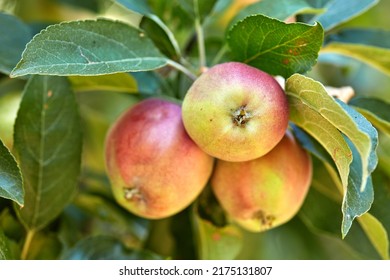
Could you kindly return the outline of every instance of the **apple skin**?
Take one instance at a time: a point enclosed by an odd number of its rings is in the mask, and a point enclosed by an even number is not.
[[[211,185],[217,199],[231,218],[245,229],[254,232],[261,232],[275,227],[285,223],[291,219],[298,211],[302,205],[309,189],[311,183],[312,171],[312,165],[311,158],[307,152],[297,143],[290,132],[286,132],[285,136],[274,149],[263,157],[251,161],[243,162],[235,162],[217,161],[216,166],[211,179]]]
[[[168,101],[152,98],[140,102],[121,115],[109,131],[106,138],[106,150],[105,157],[107,173],[110,179],[114,196],[118,203],[131,212],[142,217],[152,219],[161,219],[177,213],[194,201],[207,183],[213,168],[213,158],[202,151],[191,139],[187,134],[182,123],[180,105]]]
[[[288,126],[289,114],[287,98],[284,91],[275,79],[267,73],[242,63],[234,62],[228,62],[214,66],[204,73],[192,84],[183,101],[182,108],[183,122],[186,130],[195,143],[207,153],[219,159],[230,161],[245,161],[255,159],[269,152],[282,138]]]

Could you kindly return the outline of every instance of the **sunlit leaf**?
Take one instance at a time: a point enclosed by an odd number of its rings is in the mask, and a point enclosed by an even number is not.
[[[288,97],[290,108],[290,117],[291,121],[304,130],[321,144],[331,156],[337,167],[344,186],[348,186],[349,166],[352,161],[352,155],[349,147],[339,131],[327,120],[300,99],[290,94]]]
[[[355,145],[362,159],[362,170],[360,171],[362,178],[362,185],[360,189],[364,190],[367,178],[375,168],[377,164],[376,148],[377,144],[377,132],[369,122],[364,117],[342,102],[338,102],[326,92],[325,88],[322,84],[302,75],[296,74],[287,80],[286,85],[286,90],[288,94],[300,99],[308,106],[317,112],[330,123],[349,138]],[[345,180],[342,175],[343,186],[347,185]],[[335,149],[332,153],[337,151]]]

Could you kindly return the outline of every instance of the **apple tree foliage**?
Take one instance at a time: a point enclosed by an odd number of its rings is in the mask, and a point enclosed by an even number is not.
[[[342,0],[275,0],[249,1],[240,8],[234,0],[144,0],[35,1],[46,4],[36,6],[33,14],[28,1],[4,1],[0,6],[0,259],[251,259],[389,259],[390,208],[390,32],[379,19],[382,10],[390,8],[387,1],[367,0],[346,1]],[[208,187],[189,208],[168,219],[150,221],[134,216],[115,204],[104,168],[103,149],[105,135],[109,126],[126,108],[147,97],[160,96],[181,100],[191,84],[204,68],[226,61],[239,61],[284,78],[290,109],[290,127],[303,147],[312,154],[314,171],[312,185],[302,208],[296,217],[287,224],[263,233],[248,233],[231,223],[216,201]],[[331,87],[351,86],[356,94],[349,100],[333,97]],[[377,26],[368,24],[376,19]]]

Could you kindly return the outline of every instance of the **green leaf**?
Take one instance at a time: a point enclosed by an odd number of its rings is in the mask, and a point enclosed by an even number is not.
[[[8,244],[8,239],[5,235],[3,231],[2,231],[0,227],[0,260],[6,260],[13,259],[11,251]]]
[[[227,39],[235,59],[258,68],[273,75],[280,75],[284,77],[288,77],[295,73],[303,73],[309,70],[316,62],[323,39],[323,30],[320,24],[316,24],[312,26],[300,23],[287,24],[281,21],[261,15],[254,15],[246,18],[235,25],[230,29]]]
[[[13,156],[0,140],[0,197],[12,200],[19,204],[22,208],[24,204],[24,191],[22,177],[19,167]]]
[[[284,21],[285,20],[292,16],[303,13],[312,13],[310,14],[320,13],[324,11],[324,9],[318,9],[312,6],[305,0],[263,0],[249,5],[240,11],[233,20],[232,23],[239,21],[250,15],[261,14]]]
[[[361,157],[362,163],[362,167],[359,172],[362,177],[360,190],[363,191],[365,187],[367,179],[375,168],[377,164],[377,157],[375,152],[377,144],[377,132],[373,126],[361,115],[348,106],[341,102],[336,102],[334,98],[329,95],[322,84],[302,75],[296,74],[289,78],[286,82],[286,91],[289,95],[297,98],[313,110],[317,112],[333,126],[348,137],[356,147]],[[341,176],[344,187],[347,187],[344,171]],[[331,154],[340,152],[337,150],[332,150]],[[351,160],[351,154],[347,157]]]
[[[382,258],[386,260],[390,260],[389,251],[389,242],[388,235],[386,230],[378,219],[377,219],[372,215],[367,213],[358,218],[359,223],[367,235],[373,245]]]
[[[32,36],[31,32],[28,26],[26,25],[17,18],[11,15],[0,12],[0,24],[3,28],[0,29],[0,72],[7,74],[10,74],[12,70],[20,59],[22,53],[26,45]]]
[[[330,34],[326,39],[327,42],[334,42],[347,43],[369,45],[374,46],[382,48],[390,48],[390,31],[379,29],[369,28],[371,29],[355,28],[346,28],[334,33]]]
[[[383,48],[379,47],[359,44],[333,42],[324,46],[321,50],[321,54],[332,53],[338,54],[356,59],[365,63],[379,70],[388,75],[390,75],[390,49]]]
[[[58,75],[98,75],[124,72],[153,70],[164,66],[168,63],[168,59],[161,54],[151,41],[142,31],[121,22],[104,19],[67,22],[50,26],[34,37],[26,47],[21,60],[11,74],[12,77],[22,76],[27,74]]]
[[[32,76],[26,86],[15,123],[14,146],[23,176],[25,187],[25,203],[24,208],[18,210],[18,217],[29,230],[39,230],[59,215],[72,198],[75,191],[80,170],[82,139],[79,115],[75,97],[66,78],[46,76]]]
[[[109,91],[131,93],[137,93],[137,81],[130,75],[126,73],[117,73],[115,74],[106,75],[98,76],[73,76],[69,77],[69,81],[71,82],[73,90],[76,91]]]
[[[139,259],[148,260],[158,260],[162,258],[150,252],[144,251],[139,251],[128,249],[124,245],[114,238],[107,236],[95,236],[80,241],[74,247],[69,250],[65,252],[62,258],[66,260],[141,260]]]
[[[315,16],[312,18],[311,22],[320,22],[322,25],[325,31],[327,31],[361,14],[379,2],[379,0],[355,0],[352,4],[350,1],[340,0],[330,0],[326,1],[322,1],[323,4],[321,6],[326,9],[325,13]],[[315,0],[308,0],[309,3],[314,1],[319,2]]]
[[[319,113],[313,109],[296,96],[292,95],[288,95],[290,110],[290,120],[305,131],[320,143],[331,156],[336,165],[344,186],[348,184],[349,167],[352,160],[352,155],[349,147],[339,131],[327,120]]]
[[[354,98],[348,103],[353,106],[359,112],[363,115],[376,127],[380,130],[390,135],[390,104],[382,100],[374,98],[367,98],[362,97],[358,98]]]

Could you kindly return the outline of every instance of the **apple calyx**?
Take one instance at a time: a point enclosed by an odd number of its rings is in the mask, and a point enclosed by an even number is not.
[[[128,201],[143,201],[145,200],[144,197],[139,189],[140,188],[132,187],[123,187],[124,198]]]
[[[244,106],[241,106],[232,113],[232,118],[233,122],[236,126],[243,127],[244,127],[247,122],[252,118],[252,113],[246,110],[246,105],[242,105]]]

